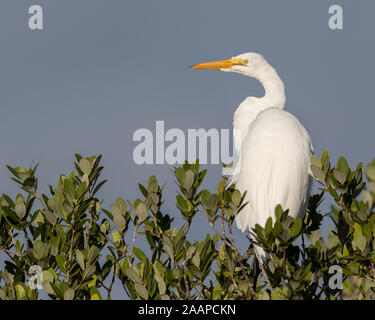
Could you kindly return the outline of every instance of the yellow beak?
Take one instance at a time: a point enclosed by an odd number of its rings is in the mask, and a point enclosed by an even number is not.
[[[219,61],[209,62],[198,64],[191,66],[190,65],[190,69],[217,69],[230,68],[235,65],[240,64],[242,64],[242,60],[244,59],[236,58],[232,58],[234,59],[223,60]]]

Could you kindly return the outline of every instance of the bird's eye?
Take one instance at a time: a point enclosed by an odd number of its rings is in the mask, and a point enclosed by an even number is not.
[[[243,62],[243,64],[247,65],[248,63],[248,59],[244,59]]]

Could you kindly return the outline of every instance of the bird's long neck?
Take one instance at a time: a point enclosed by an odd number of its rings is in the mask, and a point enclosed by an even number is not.
[[[282,81],[273,67],[267,64],[267,67],[260,73],[255,77],[263,86],[265,91],[265,95],[261,98],[259,98],[260,102],[264,105],[265,108],[269,108],[274,107],[283,109],[285,105],[286,100],[285,95],[284,85]]]

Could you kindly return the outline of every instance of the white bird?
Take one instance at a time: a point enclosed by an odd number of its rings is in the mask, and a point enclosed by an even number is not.
[[[265,92],[264,97],[247,97],[239,106],[235,112],[233,120],[234,134],[234,147],[239,156],[239,160],[235,166],[234,174],[230,179],[241,193],[247,192],[245,200],[249,202],[245,207],[236,217],[236,225],[243,233],[246,229],[250,231],[258,224],[264,227],[268,218],[272,217],[275,223],[275,208],[279,203],[284,210],[289,209],[289,214],[295,218],[301,217],[305,214],[311,183],[310,158],[313,153],[311,140],[306,130],[295,116],[284,110],[285,100],[284,84],[273,67],[258,53],[244,53],[230,59],[199,64],[189,67],[193,69],[219,69],[223,71],[235,72],[256,79],[263,85]],[[256,246],[257,255],[264,258],[264,251]]]

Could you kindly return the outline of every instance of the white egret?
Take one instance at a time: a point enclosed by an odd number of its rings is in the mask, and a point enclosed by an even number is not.
[[[244,53],[230,59],[199,64],[189,67],[193,69],[219,69],[223,71],[235,72],[256,79],[263,85],[265,92],[264,97],[247,97],[239,106],[235,112],[233,120],[234,132],[234,145],[240,159],[237,163],[237,169],[231,179],[241,193],[247,192],[245,200],[250,203],[236,216],[236,224],[241,231],[250,230],[257,224],[264,226],[269,216],[275,221],[274,209],[279,203],[284,210],[289,209],[289,214],[294,217],[302,217],[306,209],[311,181],[310,166],[310,158],[313,152],[312,144],[308,133],[295,116],[284,110],[285,102],[284,84],[273,67],[258,53]],[[255,247],[257,255],[264,256],[262,248]]]

